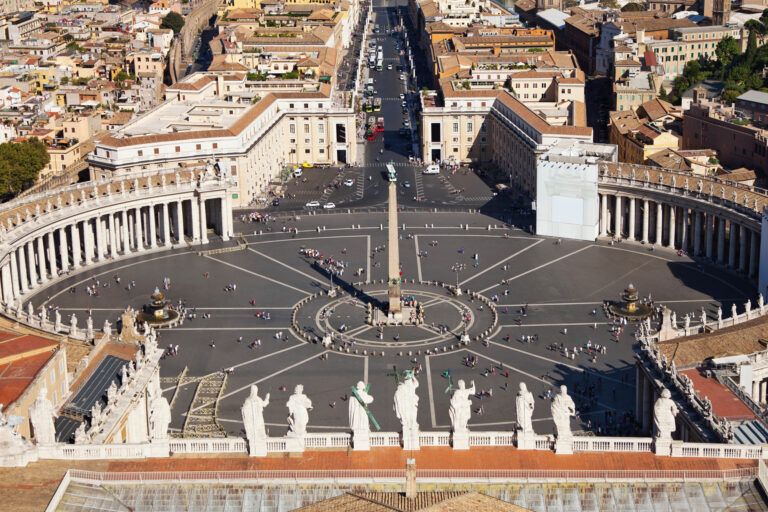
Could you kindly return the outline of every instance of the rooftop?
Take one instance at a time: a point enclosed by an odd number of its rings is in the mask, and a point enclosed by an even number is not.
[[[734,421],[737,420],[753,420],[757,419],[754,413],[730,389],[719,382],[713,377],[707,378],[704,372],[698,368],[680,371],[690,378],[699,396],[708,398],[711,401],[714,414],[721,418]]]
[[[737,100],[748,101],[756,103],[764,104],[768,104],[768,93],[755,90],[750,90],[737,97]]]

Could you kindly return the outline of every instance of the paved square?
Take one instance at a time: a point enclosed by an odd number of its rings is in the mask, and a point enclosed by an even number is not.
[[[477,386],[470,429],[503,430],[514,428],[514,395],[523,380],[537,397],[534,419],[538,434],[552,433],[547,392],[566,383],[581,412],[579,430],[606,428],[634,407],[633,326],[616,343],[600,307],[603,299],[615,300],[628,283],[635,283],[641,294],[677,310],[678,317],[705,309],[712,319],[719,304],[728,312],[733,301],[741,309],[754,290],[752,284],[715,266],[705,266],[661,249],[650,252],[642,245],[556,241],[505,228],[492,218],[466,213],[401,213],[400,258],[406,292],[413,293],[425,306],[426,324],[418,327],[385,327],[382,334],[364,323],[366,294],[377,299],[387,285],[350,283],[386,280],[386,250],[375,251],[386,244],[385,214],[315,215],[275,220],[274,231],[258,234],[265,224],[236,222],[234,231],[244,233],[247,249],[204,256],[186,249],[159,252],[83,270],[33,295],[32,304],[59,307],[64,317],[74,312],[82,322],[90,309],[97,327],[106,319],[115,324],[125,306],[141,307],[166,276],[172,282],[165,296],[172,301],[183,300],[198,315],[177,328],[160,331],[160,346],[179,345],[178,355],[165,357],[161,367],[163,386],[172,405],[172,433],[181,434],[191,410],[194,416],[212,414],[217,397],[217,423],[209,426],[215,434],[243,435],[239,409],[252,382],[272,395],[264,416],[272,436],[286,433],[287,399],[299,382],[313,402],[309,425],[312,430],[347,429],[346,397],[357,380],[369,381],[375,400],[370,409],[384,430],[399,430],[392,406],[396,382],[392,371],[419,368],[419,426],[424,430],[448,429],[449,387],[462,379]],[[333,328],[338,341],[331,349],[302,340],[290,329],[294,305],[307,296],[328,290],[329,279],[301,249],[315,249],[324,257],[344,262],[344,273],[334,279],[346,289],[333,300],[323,294],[300,310],[296,320],[303,329],[318,335]],[[419,281],[441,281],[453,285],[458,280],[462,288],[475,291],[494,301],[498,318],[487,343],[476,341],[465,347],[458,344],[465,314],[471,318],[470,335],[493,323],[489,308],[479,300],[453,296],[443,287],[418,285]],[[607,346],[607,354],[566,358],[556,343],[572,349],[589,343]],[[609,433],[636,434],[632,426],[610,427]],[[98,282],[99,295],[87,295],[84,287]],[[281,231],[283,226],[298,228],[296,235]],[[527,335],[538,335],[536,343],[523,342]],[[339,338],[350,351],[338,352]],[[257,317],[257,312],[269,312],[269,320]],[[464,365],[466,358],[477,360],[474,366]],[[235,370],[223,379],[221,369]],[[527,304],[526,316],[518,313]]]

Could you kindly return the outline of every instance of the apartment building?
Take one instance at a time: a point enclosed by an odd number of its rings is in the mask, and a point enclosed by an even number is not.
[[[732,26],[712,26],[679,28],[672,31],[672,38],[647,42],[647,49],[653,52],[659,65],[664,68],[664,78],[670,80],[682,73],[687,62],[691,60],[705,59],[716,60],[717,56],[715,52],[717,45],[723,37],[730,36],[740,42],[742,38],[747,36],[748,32],[733,24]]]

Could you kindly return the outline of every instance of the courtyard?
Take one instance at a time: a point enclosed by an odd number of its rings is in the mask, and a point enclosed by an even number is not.
[[[368,382],[375,400],[369,408],[384,432],[400,430],[392,405],[397,380],[407,370],[415,370],[419,383],[419,425],[422,430],[449,430],[449,392],[461,379],[476,386],[470,430],[510,430],[515,427],[514,398],[521,381],[536,395],[534,427],[538,434],[553,433],[547,393],[565,383],[580,410],[573,430],[631,436],[639,433],[628,420],[635,405],[633,325],[629,324],[617,339],[601,307],[604,300],[615,300],[630,281],[642,295],[673,309],[680,320],[689,312],[698,317],[703,307],[711,319],[721,304],[726,317],[734,302],[741,313],[744,302],[754,294],[754,285],[718,267],[638,244],[589,243],[537,237],[476,213],[400,213],[400,259],[404,294],[420,301],[425,313],[424,325],[375,328],[365,324],[365,300],[386,300],[386,215],[359,213],[281,217],[268,224],[234,222],[242,247],[232,243],[156,252],[87,269],[65,277],[30,298],[35,307],[59,308],[65,321],[74,313],[82,324],[90,312],[98,328],[108,319],[115,326],[127,305],[139,310],[157,286],[171,302],[184,301],[190,315],[180,327],[160,330],[159,346],[179,348],[161,362],[162,386],[172,407],[171,435],[243,435],[240,408],[251,384],[259,385],[260,395],[271,394],[264,414],[271,437],[286,434],[287,400],[298,383],[313,402],[308,428],[312,431],[342,431],[348,429],[347,398],[357,380]],[[298,302],[315,293],[321,294],[297,310],[296,321],[303,331],[319,336],[333,331],[336,342],[329,348],[300,339],[291,328],[291,317]],[[456,298],[447,288],[424,284],[435,280],[479,293],[494,305],[499,316],[495,322],[486,303],[464,295]],[[316,266],[317,256],[343,262],[343,273],[334,276],[337,296],[327,297],[330,280],[327,270]],[[491,334],[461,346],[458,339],[465,331],[474,338],[488,328]],[[584,350],[573,358],[565,356],[563,348]]]

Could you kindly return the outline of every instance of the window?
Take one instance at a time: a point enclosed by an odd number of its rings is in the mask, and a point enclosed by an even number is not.
[[[296,139],[295,138],[291,138],[293,139],[290,139],[290,143],[294,144],[296,143]]]
[[[307,103],[305,103],[304,106],[305,109],[309,109],[309,104]]]
[[[452,153],[458,153],[458,149],[457,147],[453,147],[452,151],[454,152]]]
[[[142,150],[138,150],[138,155],[139,157],[143,156],[143,152]]]
[[[289,127],[289,131],[291,134],[295,134],[296,130],[295,131],[295,126],[294,124],[290,124]]]
[[[201,144],[196,144],[196,150],[201,150]]]
[[[154,148],[154,153],[155,155],[159,154],[159,148]]]
[[[457,137],[453,137],[453,143],[457,143],[459,142],[459,138]]]
[[[323,134],[324,132],[324,125],[322,124],[318,124],[318,133]]]
[[[310,133],[310,126],[307,124],[305,124],[304,127],[304,133],[306,134]]]
[[[218,144],[217,143],[213,143],[212,146],[213,149],[217,149],[218,148]]]
[[[305,144],[309,144],[310,143],[310,139],[309,138],[305,138]]]
[[[459,123],[453,123],[453,133],[458,133],[459,131]]]
[[[305,154],[310,154],[310,149],[305,149]]]
[[[325,150],[326,149],[323,148],[319,149],[319,153],[322,154],[326,153],[325,152]]]

